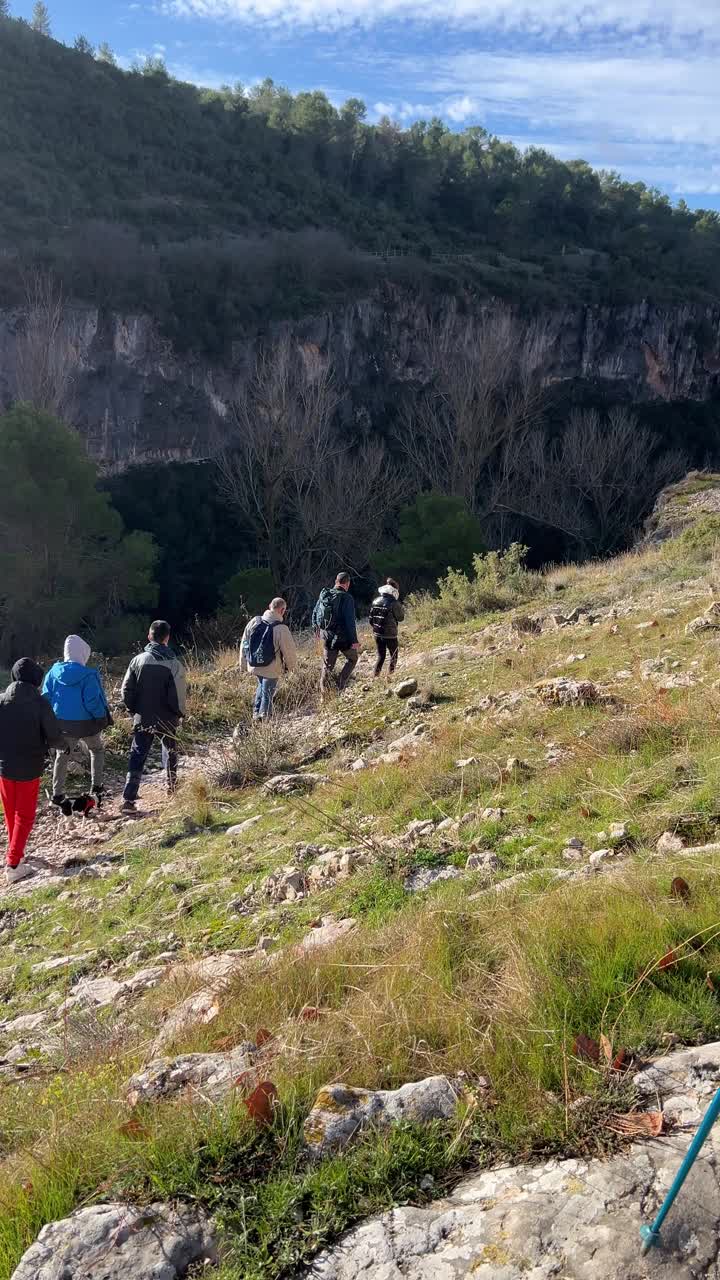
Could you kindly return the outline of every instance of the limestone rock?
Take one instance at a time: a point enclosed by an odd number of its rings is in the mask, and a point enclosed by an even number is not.
[[[441,868],[419,867],[412,869],[405,878],[404,883],[405,890],[412,893],[425,891],[438,882],[457,878],[462,874],[458,868],[451,866],[446,866]]]
[[[264,783],[265,789],[272,794],[282,795],[291,794],[295,792],[310,790],[319,785],[329,781],[328,776],[317,774],[286,773],[275,776]]]
[[[636,1075],[633,1082],[649,1109],[656,1109],[658,1093],[668,1114],[684,1124],[658,1141],[637,1143],[610,1160],[552,1160],[543,1164],[510,1166],[488,1170],[461,1183],[449,1197],[422,1208],[407,1206],[373,1218],[346,1235],[341,1243],[320,1255],[306,1274],[315,1280],[427,1280],[511,1280],[527,1276],[534,1280],[653,1280],[686,1280],[717,1275],[717,1198],[716,1166],[720,1153],[720,1126],[715,1126],[663,1228],[662,1246],[643,1259],[639,1247],[639,1227],[656,1215],[720,1078],[720,1043],[673,1054]]]
[[[685,635],[695,635],[703,632],[716,630],[720,628],[720,620],[716,617],[712,615],[702,615],[692,620],[685,626]]]
[[[320,1158],[345,1147],[357,1133],[369,1125],[385,1128],[400,1120],[424,1123],[434,1120],[451,1118],[455,1111],[459,1094],[447,1076],[436,1076],[414,1083],[407,1084],[394,1091],[371,1091],[338,1084],[329,1085],[319,1092],[304,1125],[305,1142],[311,1154]]]
[[[393,691],[398,698],[403,699],[408,698],[417,693],[418,687],[418,681],[413,678],[402,680],[397,686],[396,685]]]
[[[152,1046],[151,1053],[158,1054],[179,1035],[185,1030],[193,1026],[208,1024],[218,1016],[220,1007],[216,991],[205,989],[192,994],[171,1010]]]
[[[217,991],[222,989],[242,969],[247,965],[255,953],[253,948],[210,954],[182,966],[181,974],[191,980],[201,982],[203,987]]]
[[[127,1088],[127,1098],[131,1106],[173,1096],[185,1091],[212,1101],[216,1101],[229,1093],[239,1075],[251,1068],[258,1047],[250,1042],[244,1042],[226,1053],[200,1053],[181,1055],[174,1058],[163,1057],[154,1060],[129,1080]]]
[[[350,918],[336,920],[332,917],[324,917],[319,925],[310,931],[301,941],[298,945],[301,952],[329,946],[343,939],[356,928],[357,920]]]
[[[256,815],[228,828],[225,834],[228,839],[233,840],[243,835],[253,828],[258,823],[262,821],[262,815]]]
[[[466,871],[482,871],[490,873],[498,870],[499,866],[499,860],[496,854],[491,851],[478,851],[470,853],[467,859],[466,866]]]
[[[679,852],[683,850],[684,846],[680,837],[673,833],[665,831],[659,838],[656,845],[657,852],[662,855],[671,855]]]
[[[87,964],[94,959],[97,953],[93,951],[85,953],[56,957],[33,964],[31,973],[40,975],[53,973],[63,969],[68,969]]]
[[[565,677],[558,677],[540,681],[535,686],[537,694],[541,701],[549,705],[568,707],[593,705],[602,700],[598,688],[593,682],[586,680],[576,680]]]
[[[0,1023],[0,1032],[4,1037],[16,1035],[37,1030],[47,1022],[48,1018],[47,1012],[41,1011],[39,1012],[21,1015],[11,1020]]]
[[[292,865],[281,868],[267,877],[261,886],[261,890],[275,902],[294,901],[303,896],[307,889],[307,880],[303,870]]]
[[[155,1204],[143,1209],[117,1202],[84,1208],[65,1219],[46,1225],[14,1271],[12,1280],[128,1280],[181,1280],[193,1264],[216,1264],[219,1260],[217,1236],[211,1220],[196,1206]]]

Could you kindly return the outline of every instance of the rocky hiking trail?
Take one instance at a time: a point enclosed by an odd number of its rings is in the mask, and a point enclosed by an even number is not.
[[[284,715],[270,736],[216,734],[183,763],[179,795],[168,803],[157,773],[143,787],[141,814],[128,818],[109,803],[97,820],[65,826],[43,811],[29,853],[41,870],[0,897],[0,1147],[6,1189],[0,1207],[0,1278],[102,1280],[122,1274],[177,1280],[198,1268],[223,1280],[437,1277],[719,1276],[714,1138],[666,1228],[664,1252],[640,1259],[638,1225],[651,1218],[720,1076],[720,769],[716,730],[720,612],[704,552],[675,562],[672,542],[617,561],[529,581],[524,600],[457,625],[413,622],[396,682],[371,682],[366,654],[346,698]]]

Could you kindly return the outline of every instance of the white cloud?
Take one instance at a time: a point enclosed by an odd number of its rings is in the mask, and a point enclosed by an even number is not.
[[[165,0],[165,8],[175,13],[256,24],[328,30],[339,30],[356,25],[369,27],[396,20],[430,23],[435,22],[467,29],[492,28],[507,32],[516,31],[530,37],[558,36],[580,37],[589,33],[601,33],[610,28],[626,34],[637,33],[645,40],[648,30],[678,37],[720,37],[720,6],[716,0],[585,0]]]

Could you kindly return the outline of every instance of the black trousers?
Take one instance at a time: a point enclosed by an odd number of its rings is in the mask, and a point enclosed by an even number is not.
[[[325,691],[330,681],[334,681],[337,689],[341,691],[345,689],[359,659],[359,654],[357,650],[350,648],[331,648],[325,645],[323,653],[323,665],[321,675],[321,690]],[[346,660],[338,676],[335,676],[335,668],[340,655]]]
[[[379,676],[382,670],[387,654],[390,658],[389,667],[390,674],[395,671],[398,659],[399,649],[399,642],[398,637],[387,637],[375,636],[375,641],[378,655],[374,672],[375,676]]]

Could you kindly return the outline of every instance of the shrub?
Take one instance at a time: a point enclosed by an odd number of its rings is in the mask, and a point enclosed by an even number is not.
[[[506,550],[473,555],[473,576],[450,568],[445,577],[438,580],[438,596],[423,594],[412,596],[409,601],[414,619],[425,625],[455,622],[492,610],[507,609],[529,597],[534,587],[535,578],[523,567],[528,548],[518,543],[514,543]]]
[[[676,563],[688,559],[693,561],[708,562],[715,558],[720,548],[720,515],[706,514],[696,520],[680,534],[666,543],[663,548],[663,555],[672,562]]]

